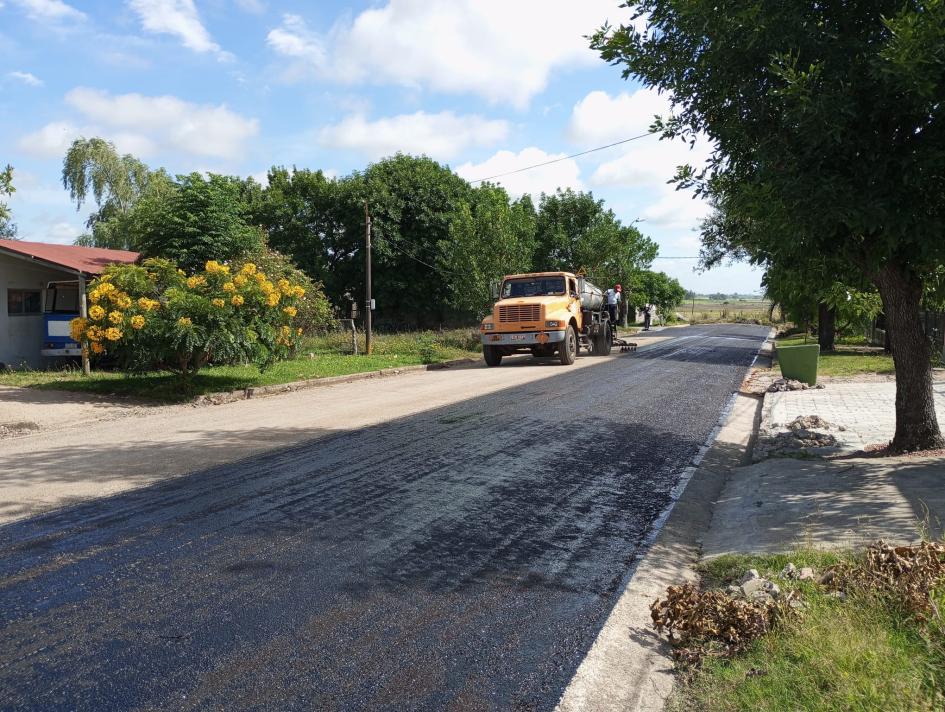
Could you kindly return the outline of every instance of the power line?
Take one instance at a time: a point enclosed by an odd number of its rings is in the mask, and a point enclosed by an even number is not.
[[[480,179],[469,181],[471,184],[490,180],[523,172],[573,158],[578,157],[644,138],[653,134],[656,132],[648,132],[612,143],[573,154],[550,160],[511,171],[490,176]]]
[[[683,260],[700,259],[700,256],[658,256],[653,259],[676,259]]]

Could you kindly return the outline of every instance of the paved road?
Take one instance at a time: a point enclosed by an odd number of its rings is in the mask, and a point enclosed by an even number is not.
[[[315,440],[0,527],[0,697],[3,709],[183,709],[494,710],[552,708],[595,637],[655,518],[666,508],[679,475],[705,441],[765,336],[766,329],[746,325],[674,329],[673,338],[637,354],[585,363],[583,368],[520,366],[543,374],[514,386],[362,428],[338,429]],[[479,371],[456,371],[452,378],[470,378]]]

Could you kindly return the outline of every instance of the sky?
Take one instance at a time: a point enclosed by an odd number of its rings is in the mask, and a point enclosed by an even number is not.
[[[119,150],[175,174],[204,171],[254,177],[262,182],[271,165],[316,169],[340,177],[398,151],[429,155],[472,181],[570,155],[646,133],[655,115],[667,116],[672,108],[667,97],[621,76],[620,68],[607,65],[589,48],[586,36],[604,23],[629,23],[631,14],[615,0],[382,0],[371,2],[264,0],[0,0],[0,165],[13,164],[16,193],[9,202],[22,239],[70,244],[83,230],[90,205],[77,212],[61,182],[62,159],[74,138],[99,136],[114,142]],[[762,274],[746,265],[724,266],[699,275],[694,269],[699,247],[698,224],[707,213],[706,204],[667,183],[680,163],[702,164],[710,149],[706,140],[691,147],[652,136],[494,180],[514,195],[552,193],[558,186],[591,191],[626,224],[632,223],[659,244],[661,257],[653,265],[697,292],[757,292]]]

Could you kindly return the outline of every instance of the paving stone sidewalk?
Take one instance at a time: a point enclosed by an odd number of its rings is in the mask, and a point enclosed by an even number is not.
[[[895,433],[895,382],[828,383],[824,389],[770,393],[766,396],[758,441],[763,445],[765,440],[787,431],[787,425],[799,417],[816,415],[836,427],[820,429],[836,438],[836,446],[816,454],[849,453],[863,450],[866,446],[888,443]],[[945,383],[934,383],[938,421],[945,426]]]
[[[832,447],[796,451],[793,457],[774,457],[732,470],[715,505],[712,522],[703,539],[702,554],[705,559],[728,553],[767,553],[788,552],[801,548],[839,549],[859,547],[881,538],[893,543],[913,543],[923,536],[942,537],[945,531],[945,457],[852,457],[867,445],[889,442],[894,434],[895,382],[830,383],[823,389],[766,394],[757,448],[767,439],[787,432],[787,424],[796,418],[816,415],[832,424],[830,428],[815,428],[836,438]],[[934,384],[939,422],[945,426],[945,382]]]

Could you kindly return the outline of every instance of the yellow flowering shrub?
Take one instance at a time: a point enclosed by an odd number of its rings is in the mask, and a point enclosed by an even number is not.
[[[185,274],[171,261],[150,258],[139,265],[115,265],[90,285],[89,298],[92,303],[87,320],[75,319],[71,326],[74,337],[86,342],[92,354],[107,354],[128,370],[167,368],[188,376],[209,362],[224,363],[252,362],[265,366],[292,353],[303,333],[305,321],[293,322],[309,309],[306,288],[313,285],[303,274],[287,267],[283,257],[273,263],[278,271],[270,277],[258,260],[240,265],[230,265],[211,260],[196,274]],[[318,313],[330,314],[330,308],[322,295]]]

